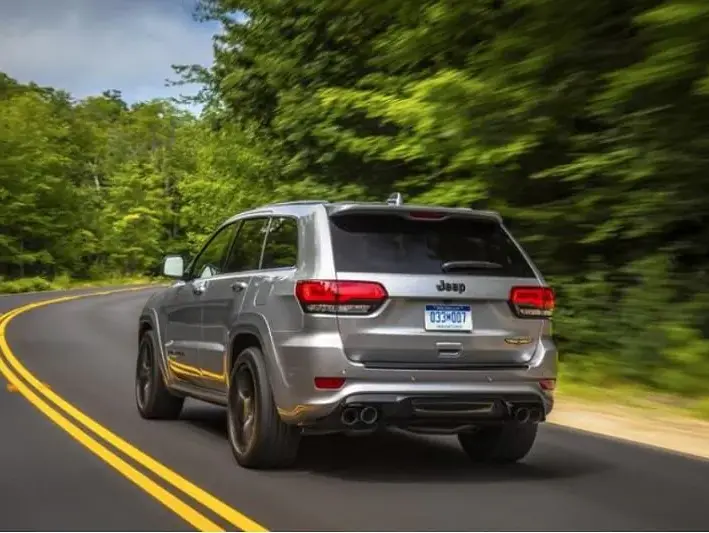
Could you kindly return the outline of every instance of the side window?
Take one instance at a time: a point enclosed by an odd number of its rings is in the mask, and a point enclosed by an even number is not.
[[[264,251],[262,269],[291,267],[296,265],[298,250],[298,227],[297,220],[289,217],[280,217],[272,219]]]
[[[225,227],[215,234],[198,256],[193,264],[191,271],[191,277],[198,279],[205,279],[222,273],[222,267],[228,247],[235,230],[235,225],[232,224]]]
[[[234,273],[260,269],[259,268],[261,253],[267,227],[268,218],[256,218],[244,220],[238,232],[228,258],[225,264],[225,272]]]

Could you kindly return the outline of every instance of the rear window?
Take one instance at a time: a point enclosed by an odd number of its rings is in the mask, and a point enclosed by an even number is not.
[[[390,214],[352,214],[330,218],[335,266],[338,271],[381,273],[424,274],[439,274],[443,273],[486,276],[521,277],[534,277],[533,271],[516,246],[496,221],[478,219],[470,217],[452,217],[445,220],[412,220]],[[448,264],[449,269],[444,271],[443,264],[457,261],[457,265]]]
[[[271,219],[271,224],[265,247],[263,254],[262,269],[266,269],[285,268],[295,266],[297,261],[298,247],[298,229],[297,222],[294,218],[280,217],[275,217]]]

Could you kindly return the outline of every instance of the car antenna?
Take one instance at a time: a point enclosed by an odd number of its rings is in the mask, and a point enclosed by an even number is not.
[[[390,195],[386,202],[389,205],[402,205],[403,203],[403,197],[401,193],[395,192]]]

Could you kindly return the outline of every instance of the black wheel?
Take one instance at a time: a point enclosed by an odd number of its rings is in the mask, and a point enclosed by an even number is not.
[[[175,419],[179,417],[184,403],[184,398],[173,395],[166,387],[158,360],[154,331],[148,330],[142,336],[140,341],[136,368],[135,391],[137,408],[142,417],[148,419]]]
[[[278,414],[269,384],[261,351],[255,347],[250,347],[241,352],[234,363],[230,377],[228,400],[227,419],[229,443],[237,462],[243,467],[263,469],[270,468],[284,468],[292,465],[296,461],[300,438],[299,428],[291,426],[283,422]]]
[[[473,461],[480,462],[503,463],[514,463],[524,458],[531,450],[535,442],[537,431],[537,424],[524,424],[510,423],[497,426],[484,426],[472,433],[462,433],[458,435],[459,442],[466,453]]]

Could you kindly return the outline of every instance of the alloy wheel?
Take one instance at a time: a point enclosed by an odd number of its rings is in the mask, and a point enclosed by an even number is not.
[[[230,392],[229,429],[229,434],[235,449],[240,454],[245,454],[251,445],[255,434],[256,416],[256,400],[254,379],[250,369],[247,365],[241,365],[237,370]]]

